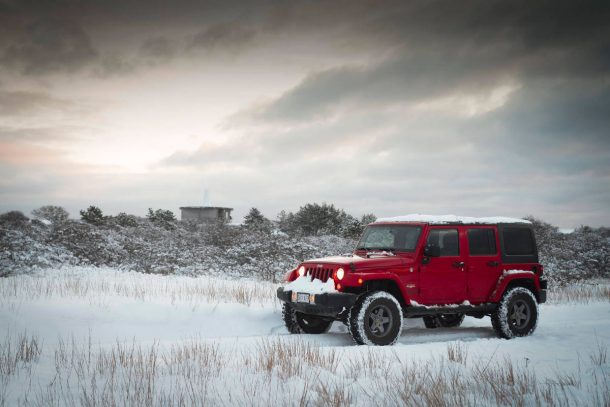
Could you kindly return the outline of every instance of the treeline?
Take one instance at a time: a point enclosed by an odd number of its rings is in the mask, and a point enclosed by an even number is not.
[[[203,224],[187,221],[178,221],[172,211],[150,208],[145,218],[123,213],[107,217],[99,207],[91,206],[80,211],[80,220],[70,219],[68,211],[58,206],[45,206],[33,211],[31,219],[21,212],[13,211],[0,215],[0,276],[40,268],[59,267],[63,265],[87,265],[116,267],[148,273],[172,274],[176,273],[197,275],[207,273],[217,273],[238,276],[248,276],[274,281],[303,259],[350,252],[367,222],[374,219],[371,214],[358,220],[329,204],[307,204],[294,214],[285,214],[284,218],[272,221],[255,208],[251,209],[240,227],[219,222]]]
[[[541,262],[545,268],[545,272],[554,284],[563,285],[578,280],[589,280],[597,278],[610,278],[610,229],[606,227],[594,228],[587,226],[581,226],[571,233],[563,233],[555,226],[530,216],[526,218],[533,223]]]
[[[194,275],[215,273],[234,276],[244,276],[277,281],[283,273],[305,259],[350,252],[366,225],[376,219],[370,214],[357,218],[332,205],[311,203],[303,206],[294,213],[283,211],[273,221],[256,208],[251,209],[240,226],[222,223],[202,224],[186,221],[179,221],[171,211],[151,208],[144,218],[120,212],[117,216],[106,216],[100,208],[92,206],[80,211],[80,220],[70,219],[68,212],[59,206],[47,206],[34,210],[31,218],[16,210],[0,215],[0,276],[42,268],[53,268],[65,265],[86,265],[114,267],[148,273],[172,274],[177,273]],[[578,280],[610,277],[610,230],[605,228],[596,229],[584,226],[568,234],[561,233],[558,228],[530,216],[536,232],[541,261],[552,284],[565,284]]]

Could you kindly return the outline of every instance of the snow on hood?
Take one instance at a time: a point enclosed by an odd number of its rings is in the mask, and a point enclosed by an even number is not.
[[[326,283],[325,283],[318,279],[311,280],[309,276],[300,276],[295,280],[285,285],[284,288],[285,291],[293,291],[302,293],[315,294],[327,293],[336,291],[333,279],[329,278]]]
[[[471,224],[486,224],[509,223],[520,223],[531,224],[531,222],[523,219],[504,217],[473,217],[450,215],[436,215],[414,214],[409,214],[401,216],[382,218],[377,219],[375,223],[388,222],[423,222],[433,224],[452,224],[456,223]]]

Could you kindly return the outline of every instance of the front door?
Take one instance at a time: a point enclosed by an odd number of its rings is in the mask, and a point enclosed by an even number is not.
[[[472,303],[479,303],[487,301],[497,282],[501,272],[500,259],[500,255],[498,249],[498,239],[495,226],[470,226],[465,228],[467,236],[468,250],[467,274],[468,298]]]
[[[422,265],[420,275],[420,297],[423,305],[459,304],[466,300],[466,275],[464,242],[465,237],[458,227],[453,226],[433,226],[428,229],[428,235],[426,239],[426,245],[436,245],[440,247],[440,257],[431,257],[426,259],[427,263]]]

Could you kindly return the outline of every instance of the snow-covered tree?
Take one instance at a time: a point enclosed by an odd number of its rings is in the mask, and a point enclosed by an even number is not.
[[[176,218],[173,212],[169,210],[158,209],[154,211],[149,207],[147,217],[151,222],[161,226],[167,229],[171,229],[171,228],[175,227]]]
[[[272,227],[271,221],[262,214],[257,208],[252,207],[249,212],[244,218],[243,226],[248,229],[252,230],[263,231],[270,231]]]
[[[25,228],[29,221],[29,218],[19,211],[10,211],[0,215],[0,226],[9,228],[18,229]]]
[[[91,205],[85,210],[80,210],[81,220],[82,220],[93,225],[99,225],[103,224],[105,219],[102,211],[99,207]]]
[[[139,224],[138,223],[136,216],[128,214],[124,212],[120,212],[115,216],[110,218],[111,222],[123,227],[135,227]]]
[[[65,209],[59,206],[46,205],[32,211],[32,215],[36,218],[49,222],[53,224],[59,224],[68,220],[69,214]]]

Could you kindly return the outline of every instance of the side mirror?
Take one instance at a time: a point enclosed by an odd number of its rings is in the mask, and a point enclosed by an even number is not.
[[[424,251],[424,255],[428,257],[440,257],[441,253],[441,249],[438,245],[430,244],[425,246]]]

